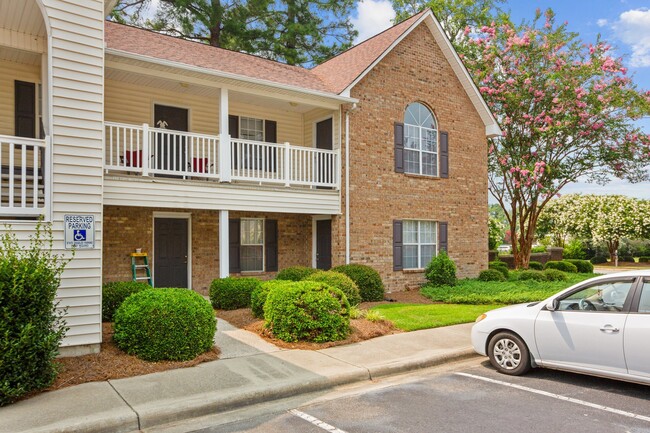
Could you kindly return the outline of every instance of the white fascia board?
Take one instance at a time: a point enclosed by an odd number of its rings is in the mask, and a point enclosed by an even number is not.
[[[297,92],[309,95],[331,99],[341,103],[353,103],[358,102],[358,99],[339,95],[338,94],[308,89],[297,86],[280,84],[272,81],[247,77],[242,75],[215,70],[157,58],[109,48],[105,48],[105,53],[119,57],[141,61],[167,67],[171,67],[192,72],[209,75],[214,77],[230,79],[255,84],[259,84],[273,88]]]
[[[497,137],[502,136],[502,131],[498,125],[498,124],[494,123],[492,124],[486,125],[485,129],[486,131],[486,136],[489,138],[493,138]]]

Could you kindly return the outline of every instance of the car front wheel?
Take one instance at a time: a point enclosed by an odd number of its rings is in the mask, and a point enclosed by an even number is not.
[[[499,372],[510,375],[521,375],[530,370],[531,365],[529,352],[526,345],[520,337],[510,332],[500,332],[492,337],[488,346],[488,355],[491,363]]]

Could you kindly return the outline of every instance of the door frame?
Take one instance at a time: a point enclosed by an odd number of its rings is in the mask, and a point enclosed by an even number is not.
[[[315,148],[317,147],[317,124],[326,120],[331,119],[332,121],[332,149],[333,151],[337,149],[336,143],[335,127],[334,114],[332,114],[313,120],[312,125],[312,147]]]
[[[154,255],[155,249],[155,219],[183,219],[187,220],[188,237],[187,248],[188,248],[187,255],[188,259],[187,263],[188,289],[192,291],[192,221],[190,212],[177,212],[155,211],[154,210],[152,218],[152,247],[151,256],[155,267],[155,259]],[[156,287],[155,276],[155,272],[152,272],[152,282],[155,288]]]
[[[187,110],[187,117],[188,133],[192,133],[192,107],[180,104],[163,102],[158,100],[152,100],[151,104],[150,125],[153,128],[159,128],[155,123],[155,108],[157,105],[160,106],[172,107],[174,108]]]
[[[312,267],[316,269],[317,263],[316,255],[317,251],[317,221],[326,220],[331,220],[333,216],[329,215],[312,215]]]

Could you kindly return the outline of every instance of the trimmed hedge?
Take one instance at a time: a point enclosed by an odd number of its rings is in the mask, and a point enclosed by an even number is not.
[[[456,272],[456,267],[454,262],[449,257],[446,251],[442,250],[432,259],[425,269],[425,276],[430,283],[436,286],[440,286],[444,285],[453,286],[457,283]]]
[[[483,281],[505,281],[506,279],[502,273],[499,269],[496,269],[492,268],[494,269],[489,269],[481,271],[478,277],[478,280]]]
[[[639,257],[639,263],[649,263],[650,261],[650,256],[643,256]]]
[[[264,282],[252,291],[251,296],[251,307],[254,317],[262,319],[264,318],[264,306],[269,292],[277,287],[281,289],[294,282],[287,280],[271,280]]]
[[[630,255],[621,255],[623,256],[619,256],[619,262],[635,262],[634,257]]]
[[[122,281],[118,282],[111,282],[105,283],[102,287],[102,322],[112,322],[115,312],[123,302],[127,298],[134,293],[150,288],[149,284],[137,281]]]
[[[313,281],[325,283],[342,291],[346,296],[351,306],[358,306],[361,302],[361,295],[358,286],[346,275],[342,273],[333,271],[319,271],[307,277],[304,281]]]
[[[565,261],[572,264],[576,266],[578,273],[593,273],[594,268],[592,263],[591,262],[587,260],[571,259],[566,259],[563,261]]]
[[[565,272],[574,273],[578,272],[577,266],[573,264],[566,261],[548,261],[545,265],[544,269],[556,269]]]
[[[278,272],[276,279],[279,280],[286,280],[295,282],[300,281],[304,279],[308,276],[319,271],[319,270],[314,268],[302,266],[295,266],[291,267],[285,268]]]
[[[536,261],[529,261],[529,266],[528,268],[532,270],[540,270],[540,271],[544,269],[544,265],[540,262]]]
[[[565,272],[555,269],[550,268],[543,271],[544,276],[547,281],[567,281],[568,277]]]
[[[384,298],[384,285],[378,272],[369,266],[358,264],[349,264],[332,268],[331,271],[338,272],[347,275],[357,286],[360,292],[361,298],[363,302],[382,301]]]
[[[115,313],[114,339],[119,348],[130,354],[148,361],[160,361],[164,360],[181,361],[190,360],[213,347],[213,340],[216,329],[216,318],[210,303],[197,293],[187,289],[175,288],[149,289],[134,294],[125,300]]]
[[[64,320],[65,311],[57,309],[56,295],[60,282],[60,276],[68,261],[51,253],[52,236],[48,225],[44,227],[39,223],[36,227],[36,233],[27,249],[20,248],[16,239],[10,232],[0,237],[0,406],[6,405],[33,391],[46,388],[54,382],[57,374],[57,365],[54,360],[59,351],[59,345],[67,329]]]
[[[492,261],[488,263],[488,268],[496,270],[500,272],[506,280],[509,278],[509,271],[508,267],[506,263],[501,261]]]
[[[212,306],[217,309],[230,310],[249,307],[251,306],[251,295],[254,289],[260,286],[261,282],[259,279],[250,277],[225,277],[227,278],[216,279],[212,281],[210,288],[209,295]]]
[[[544,273],[542,271],[534,270],[522,270],[524,271],[520,271],[518,276],[518,280],[527,280],[542,281],[546,281],[546,277]]]
[[[289,342],[300,341],[326,342],[345,339],[350,333],[350,305],[342,291],[324,283],[307,281],[301,281],[288,284],[280,289],[276,287],[269,291],[264,308],[264,316],[266,320],[266,325],[276,338]]]
[[[595,256],[591,258],[590,261],[593,264],[603,264],[608,262],[608,261],[607,257],[603,256]]]

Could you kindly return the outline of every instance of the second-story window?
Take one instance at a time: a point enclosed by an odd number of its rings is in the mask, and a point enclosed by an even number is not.
[[[248,140],[264,141],[264,120],[260,119],[251,118],[245,117],[240,117],[240,138]]]
[[[436,176],[438,175],[438,137],[437,124],[433,113],[423,104],[416,102],[408,105],[405,112],[404,125],[404,172],[409,173]]]

